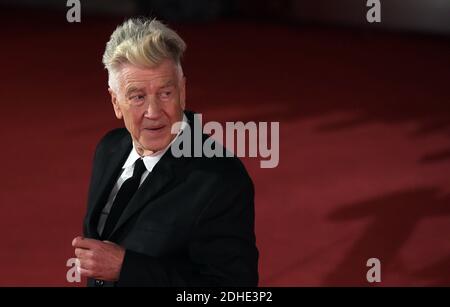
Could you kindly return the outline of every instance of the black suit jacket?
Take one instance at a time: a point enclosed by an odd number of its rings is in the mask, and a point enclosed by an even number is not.
[[[256,286],[258,282],[258,251],[255,243],[254,224],[254,185],[240,160],[236,158],[174,157],[169,148],[142,184],[124,211],[108,240],[123,246],[126,250],[119,280],[113,283],[89,279],[88,286]],[[126,129],[121,128],[112,131],[105,135],[97,147],[93,163],[93,169],[89,191],[87,212],[84,222],[84,235],[89,238],[100,239],[97,229],[99,215],[132,147],[131,137]],[[185,112],[193,135],[193,112]]]

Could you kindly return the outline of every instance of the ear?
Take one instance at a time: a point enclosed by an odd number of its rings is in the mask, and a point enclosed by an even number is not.
[[[119,105],[119,100],[118,102],[117,94],[110,88],[108,88],[109,94],[110,92],[111,100],[115,114],[117,119],[122,119],[123,117],[123,115]]]
[[[186,92],[186,86],[185,88],[186,82],[186,78],[184,75],[180,81],[180,105],[183,110],[185,110],[185,106]]]

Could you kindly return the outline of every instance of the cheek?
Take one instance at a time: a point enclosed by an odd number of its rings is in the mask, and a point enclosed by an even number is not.
[[[169,119],[172,124],[180,120],[180,118],[182,110],[179,103],[177,102],[175,102],[170,108],[167,113],[169,117]]]
[[[175,101],[173,103],[171,108],[173,113],[178,115],[182,110],[184,110],[182,99],[181,95],[179,93],[179,95]]]
[[[180,108],[184,110],[185,108],[185,92],[183,91],[181,92],[180,93],[179,98],[179,102]]]
[[[142,116],[139,115],[141,114],[137,114],[132,112],[126,112],[128,113],[124,113],[124,121],[127,128],[132,131],[137,132],[140,130],[141,120]]]

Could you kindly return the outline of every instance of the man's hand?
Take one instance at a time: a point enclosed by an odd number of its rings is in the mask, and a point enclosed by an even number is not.
[[[118,280],[126,250],[120,246],[108,241],[102,241],[85,238],[78,236],[72,241],[72,245],[75,249],[75,254],[79,261],[80,262],[79,271],[82,276],[109,281],[116,281]]]

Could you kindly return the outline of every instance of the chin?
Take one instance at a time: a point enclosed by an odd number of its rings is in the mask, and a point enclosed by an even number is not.
[[[141,143],[143,146],[145,150],[150,151],[156,152],[164,149],[170,144],[170,140],[169,139],[165,139],[160,141],[155,141],[145,142],[145,141]]]

